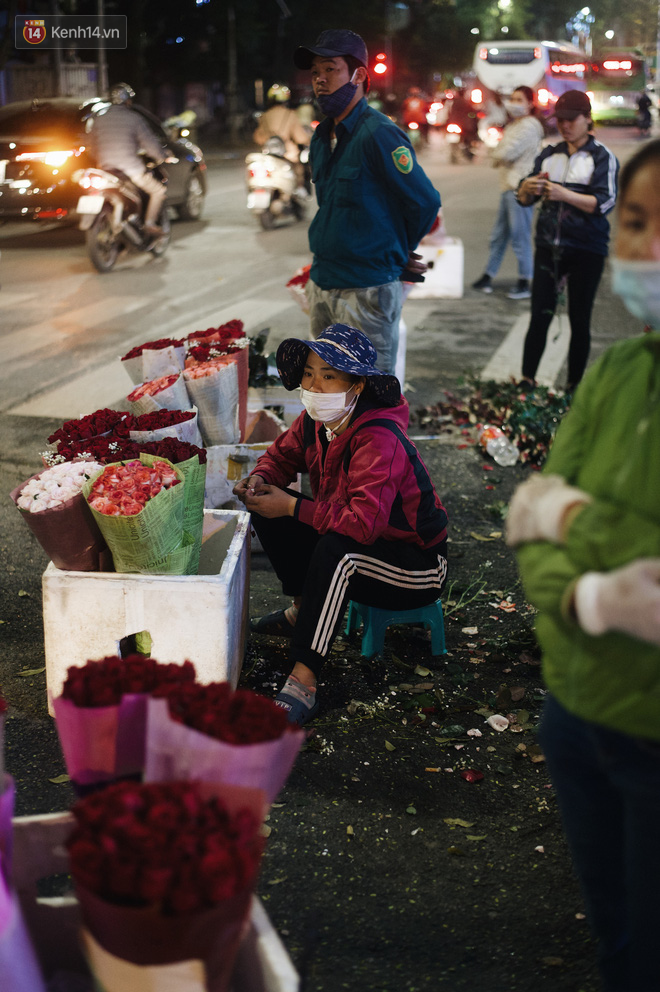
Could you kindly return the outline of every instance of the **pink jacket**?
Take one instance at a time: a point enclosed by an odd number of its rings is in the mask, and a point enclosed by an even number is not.
[[[300,499],[296,509],[296,517],[320,533],[338,532],[369,546],[379,538],[416,544],[426,549],[438,547],[439,553],[443,553],[447,535],[447,515],[436,493],[427,470],[414,445],[405,434],[408,421],[408,403],[402,399],[396,407],[369,406],[363,399],[358,405],[358,411],[347,430],[328,444],[324,462],[319,430],[325,429],[304,413],[275,441],[258,461],[252,474],[259,474],[267,482],[280,488],[289,486],[299,472],[308,471],[313,500]]]

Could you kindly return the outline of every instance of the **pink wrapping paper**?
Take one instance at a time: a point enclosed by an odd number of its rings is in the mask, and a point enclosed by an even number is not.
[[[270,805],[287,779],[305,737],[304,730],[288,732],[276,740],[254,744],[235,745],[215,739],[171,719],[167,700],[150,698],[147,705],[146,755],[144,781],[198,780],[241,786],[263,790]]]
[[[109,782],[119,778],[141,774],[144,765],[147,694],[125,694],[119,705],[102,707],[78,707],[71,701],[60,696],[53,701],[57,729],[69,776],[76,785],[84,787]]]
[[[45,984],[20,909],[18,899],[14,893],[10,891],[0,872],[0,987],[3,992],[46,992]]]
[[[0,874],[4,874],[5,879],[9,879],[11,872],[12,844],[13,835],[12,826],[12,819],[14,810],[15,794],[15,783],[13,777],[8,774],[4,774],[4,784],[0,787],[4,790],[0,794]]]

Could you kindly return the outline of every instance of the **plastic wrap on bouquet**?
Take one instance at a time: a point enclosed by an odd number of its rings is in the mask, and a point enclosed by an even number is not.
[[[200,431],[205,445],[228,444],[235,443],[239,440],[238,405],[239,398],[238,377],[238,364],[233,356],[223,359],[213,359],[214,367],[212,374],[194,378],[194,369],[189,369],[183,372],[191,402],[197,406]]]
[[[127,400],[130,404],[132,413],[136,416],[156,411],[160,409],[177,410],[188,409],[190,405],[187,389],[180,373],[174,381],[169,385],[152,394],[147,392],[130,399],[141,387],[149,385],[149,381],[143,381],[128,395]]]
[[[180,346],[168,345],[161,348],[154,348],[144,347],[141,353],[132,357],[124,356],[121,360],[123,367],[135,385],[170,374],[179,372],[183,369],[185,360],[185,346],[182,342]]]
[[[311,267],[311,263],[298,269],[294,275],[286,285],[291,295],[302,309],[304,313],[308,314],[310,309],[306,289],[309,278]]]
[[[80,493],[59,506],[32,513],[17,507],[27,525],[43,549],[56,567],[63,570],[82,571],[112,571],[112,556],[84,496]],[[29,480],[27,480],[11,492],[10,497],[15,505],[22,490]],[[40,478],[38,472],[32,479]]]
[[[17,897],[10,889],[1,871],[0,873],[0,987],[3,992],[46,992],[46,988],[28,932],[24,922]]]
[[[202,447],[202,440],[198,422],[198,410],[193,406],[194,416],[175,424],[152,430],[133,430],[129,431],[130,440],[140,443],[154,442],[167,438],[174,438],[182,442],[193,444]]]
[[[15,794],[15,782],[11,775],[4,773],[0,778],[0,874],[4,874],[6,879],[10,878],[11,870],[12,848],[12,819],[14,810]]]
[[[251,744],[232,744],[213,738],[170,718],[167,700],[150,698],[148,703],[145,757],[145,781],[200,780],[263,790],[270,805],[287,779],[305,737],[304,730],[288,731],[275,740]]]
[[[111,552],[116,571],[128,573],[157,574],[194,574],[195,540],[184,530],[185,477],[179,466],[156,456],[141,453],[139,461],[150,467],[155,461],[162,461],[171,467],[181,484],[161,489],[153,498],[149,499],[141,511],[131,515],[110,516],[90,508]],[[89,498],[95,479],[91,479],[83,488],[84,498]],[[123,464],[119,462],[106,467]]]
[[[145,745],[148,693],[131,693],[124,695],[118,705],[98,707],[80,707],[60,696],[53,701],[57,730],[68,774],[78,794],[82,794],[94,786],[98,786],[123,778],[141,776],[144,768]]]

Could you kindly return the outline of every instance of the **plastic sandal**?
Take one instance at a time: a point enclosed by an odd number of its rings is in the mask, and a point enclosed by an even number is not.
[[[306,692],[304,686],[297,679],[292,681],[289,677],[285,683],[282,689],[275,699],[275,704],[286,710],[289,722],[302,726],[311,720],[319,710],[319,703],[316,693]]]
[[[294,630],[294,625],[290,624],[285,615],[285,611],[283,609],[273,612],[262,617],[251,619],[249,626],[251,632],[263,635],[291,638]]]

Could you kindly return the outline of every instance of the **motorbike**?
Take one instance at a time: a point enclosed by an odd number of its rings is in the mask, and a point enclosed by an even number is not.
[[[309,191],[304,187],[299,187],[293,164],[285,158],[285,144],[279,137],[271,137],[265,142],[262,151],[248,154],[246,160],[247,208],[256,214],[263,229],[268,230],[273,228],[277,219],[281,217],[292,216],[297,220],[304,220]],[[303,148],[300,154],[301,161],[306,167],[308,160],[308,149]]]
[[[164,234],[153,236],[144,231],[144,216],[148,195],[132,183],[128,177],[118,170],[88,168],[79,172],[75,177],[82,191],[76,209],[80,217],[79,228],[85,232],[87,249],[90,259],[97,270],[102,273],[111,271],[121,252],[149,252],[156,257],[162,256],[167,249],[171,236],[170,222],[167,207],[163,206],[157,222]],[[164,173],[159,167],[153,167],[153,174],[164,183],[168,182]]]
[[[446,133],[450,151],[450,162],[453,164],[458,164],[463,161],[471,161],[474,157],[474,152],[473,147],[475,139],[473,132],[467,130],[457,123],[448,123],[446,127]]]

